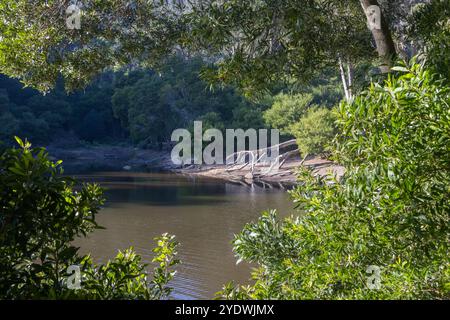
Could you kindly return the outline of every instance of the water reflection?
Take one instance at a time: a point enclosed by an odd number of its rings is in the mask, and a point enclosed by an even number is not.
[[[178,267],[178,272],[172,284],[175,289],[172,297],[182,299],[211,299],[224,283],[232,280],[247,284],[250,273],[250,266],[243,264],[236,265],[230,242],[247,222],[257,219],[261,211],[271,208],[276,208],[284,215],[292,213],[292,203],[286,193],[277,189],[264,189],[257,187],[247,187],[210,179],[194,178],[171,174],[151,173],[108,172],[78,176],[82,180],[99,182],[106,190],[107,203],[98,216],[98,221],[107,230],[97,230],[86,239],[76,240],[83,253],[91,252],[96,261],[103,262],[115,255],[118,249],[123,249],[132,246],[143,256],[145,262],[149,263],[153,255],[151,250],[154,245],[153,238],[165,232],[174,233],[181,244],[179,249],[182,265]]]

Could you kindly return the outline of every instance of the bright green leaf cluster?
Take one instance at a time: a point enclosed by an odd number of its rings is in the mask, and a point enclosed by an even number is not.
[[[160,264],[155,270],[153,280],[148,281],[145,269],[146,265],[141,263],[141,258],[131,249],[119,253],[115,258],[104,265],[94,265],[90,256],[81,256],[77,253],[78,249],[70,244],[76,237],[85,236],[90,232],[99,227],[95,221],[95,217],[104,201],[102,189],[98,185],[92,184],[79,185],[75,180],[64,176],[60,161],[55,163],[49,160],[47,152],[42,148],[32,148],[30,143],[15,137],[20,148],[11,148],[3,150],[0,155],[0,298],[16,299],[159,299],[167,297],[172,290],[166,286],[175,273],[171,269],[180,262],[175,258],[177,244],[172,236],[165,234],[158,239],[158,247],[154,250],[157,255],[155,259]],[[69,266],[79,266],[81,273],[81,288],[72,288],[67,284],[72,281]]]
[[[331,176],[323,178],[314,177],[305,168],[300,174],[301,184],[290,193],[301,212],[298,216],[279,221],[274,212],[264,214],[259,221],[247,225],[233,242],[237,258],[258,263],[259,267],[254,273],[255,285],[244,287],[228,284],[219,295],[225,298],[283,299],[448,299],[450,279],[449,247],[450,237],[450,90],[443,79],[417,64],[402,66],[402,72],[390,75],[382,85],[374,84],[351,103],[342,102],[338,120],[340,132],[336,140],[335,159],[346,167],[346,173],[339,182]]]

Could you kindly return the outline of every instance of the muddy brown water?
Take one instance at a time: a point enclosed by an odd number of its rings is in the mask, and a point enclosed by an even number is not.
[[[281,215],[285,216],[295,212],[288,194],[282,190],[237,185],[214,179],[189,177],[166,173],[99,172],[75,176],[81,180],[100,183],[106,190],[105,194],[107,201],[104,207],[97,216],[97,222],[107,229],[95,231],[86,238],[79,239],[74,243],[80,247],[80,253],[91,253],[96,262],[103,263],[114,256],[118,250],[133,246],[138,253],[142,255],[144,262],[150,263],[153,256],[152,249],[155,245],[153,238],[165,232],[176,235],[177,239],[181,244],[179,248],[179,257],[183,263],[177,267],[177,273],[171,285],[174,289],[172,299],[210,299],[221,289],[222,285],[231,280],[244,284],[249,283],[251,268],[247,263],[236,264],[236,259],[232,251],[231,241],[236,233],[240,232],[245,224],[256,220],[262,211],[268,209],[278,209]]]

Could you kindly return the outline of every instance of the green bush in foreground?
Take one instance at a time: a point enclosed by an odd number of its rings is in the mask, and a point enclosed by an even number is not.
[[[172,290],[167,285],[175,273],[170,269],[180,261],[175,259],[177,244],[172,236],[165,234],[157,239],[158,245],[154,250],[156,255],[153,261],[158,264],[154,271],[153,279],[148,282],[145,270],[146,265],[141,263],[140,258],[131,248],[119,254],[105,265],[94,265],[90,256],[81,256],[77,254],[78,249],[70,244],[77,236],[85,236],[98,227],[94,218],[104,201],[101,188],[94,184],[85,184],[76,192],[76,180],[62,176],[63,171],[59,162],[55,163],[49,160],[46,151],[40,148],[33,149],[29,143],[16,138],[21,148],[6,149],[0,155],[0,298],[5,299],[160,299],[168,296]],[[76,269],[80,270],[78,286],[76,279]]]
[[[346,167],[346,175],[338,182],[331,177],[315,178],[305,169],[299,174],[302,184],[290,193],[303,214],[280,221],[274,212],[267,212],[255,223],[248,224],[234,240],[234,250],[239,259],[257,263],[259,267],[253,273],[254,285],[244,286],[226,285],[218,295],[223,298],[258,299],[450,299],[449,239],[450,186],[450,88],[437,76],[417,65],[394,68],[399,73],[389,76],[383,85],[374,84],[351,103],[341,103],[338,122],[340,130],[336,143],[336,160]]]

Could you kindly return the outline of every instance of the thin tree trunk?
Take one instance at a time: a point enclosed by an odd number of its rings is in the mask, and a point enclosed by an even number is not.
[[[347,69],[348,87],[348,91],[350,99],[350,100],[353,99],[353,68],[352,64],[349,59],[347,62]]]
[[[347,78],[346,80],[345,72],[343,64],[341,57],[338,58],[338,59],[341,78],[345,95],[346,99],[346,101],[349,101],[350,99],[349,91],[347,83]]]
[[[396,54],[395,44],[394,44],[390,30],[387,21],[382,13],[381,8],[377,0],[360,0],[361,5],[365,13],[368,20],[373,19],[370,8],[372,6],[377,6],[379,9],[380,15],[379,19],[380,25],[376,27],[372,25],[370,28],[376,44],[378,54],[381,60],[382,64],[380,68],[383,73],[389,73],[392,66],[392,61]]]

